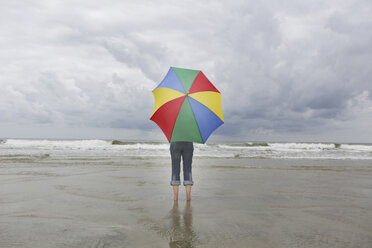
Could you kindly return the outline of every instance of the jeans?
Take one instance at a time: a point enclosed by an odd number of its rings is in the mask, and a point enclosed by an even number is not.
[[[182,156],[183,164],[183,174],[184,180],[183,184],[186,185],[193,185],[192,174],[192,164],[193,150],[194,150],[192,142],[172,142],[170,145],[170,149],[172,164],[172,170],[171,185],[180,185],[180,168],[181,158]]]

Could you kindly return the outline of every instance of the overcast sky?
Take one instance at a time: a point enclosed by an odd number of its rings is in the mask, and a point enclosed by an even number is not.
[[[372,0],[249,1],[140,1],[14,0],[0,0],[0,138],[80,138],[166,140],[160,129],[149,118],[152,112],[154,102],[151,92],[166,74],[170,66],[201,70],[222,93],[225,122],[211,137],[209,141],[230,140],[255,141],[318,141],[341,142],[372,142]]]

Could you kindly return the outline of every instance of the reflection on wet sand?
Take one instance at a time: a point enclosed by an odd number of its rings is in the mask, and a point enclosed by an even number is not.
[[[197,236],[193,228],[192,217],[192,213],[191,202],[187,201],[186,205],[182,213],[180,213],[177,200],[175,201],[172,209],[170,212],[170,216],[171,216],[170,220],[169,235],[170,235],[169,240],[169,248],[189,247],[190,248],[195,247],[197,239]],[[183,216],[181,220],[181,215]]]

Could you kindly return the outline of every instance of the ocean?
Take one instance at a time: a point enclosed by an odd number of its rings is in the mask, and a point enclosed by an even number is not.
[[[180,197],[178,202],[173,200],[172,196],[169,144],[164,142],[141,142],[118,140],[62,140],[0,139],[0,248],[25,247],[175,247],[268,247],[346,248],[351,247],[371,248],[372,241],[372,144],[249,142],[194,144],[192,201],[186,201],[183,187],[180,187]]]
[[[36,162],[44,160],[54,160],[83,159],[90,160],[94,159],[115,160],[123,158],[140,159],[150,159],[169,158],[169,144],[160,142],[140,142],[117,140],[55,140],[21,139],[0,139],[0,162]],[[306,159],[349,160],[372,160],[372,144],[322,143],[298,143],[258,142],[247,142],[243,143],[195,144],[194,157],[198,159],[289,159]]]

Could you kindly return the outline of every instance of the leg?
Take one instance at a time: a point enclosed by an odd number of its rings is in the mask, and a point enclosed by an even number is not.
[[[171,158],[172,162],[172,166],[171,185],[173,186],[174,200],[177,201],[178,199],[178,194],[180,182],[180,169],[181,153],[177,148],[175,143],[171,143],[170,148]]]
[[[193,184],[192,175],[192,165],[193,149],[193,145],[190,141],[189,143],[186,143],[183,152],[183,167],[184,183],[186,191],[186,197],[189,202],[191,199],[191,188]]]
[[[186,185],[185,187],[186,191],[186,195],[187,201],[190,201],[191,199],[191,189],[192,185]]]
[[[193,185],[192,172],[192,167],[193,149],[193,143],[191,142],[185,142],[183,152],[182,150],[183,166],[183,171],[184,181],[184,185]]]
[[[178,197],[179,187],[178,185],[173,185],[174,200],[174,201],[178,201]]]

